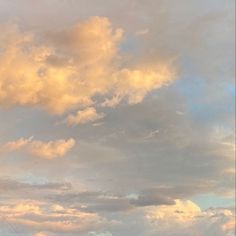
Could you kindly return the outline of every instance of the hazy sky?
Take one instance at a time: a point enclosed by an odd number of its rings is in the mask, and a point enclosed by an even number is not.
[[[235,68],[235,0],[39,0],[0,0],[0,235],[7,236],[194,236],[234,236],[235,136],[235,85],[234,80]]]

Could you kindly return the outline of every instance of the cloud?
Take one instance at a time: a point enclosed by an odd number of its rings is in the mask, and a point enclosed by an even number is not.
[[[184,201],[176,200],[174,205],[168,206],[169,205],[155,207],[152,209],[150,211],[147,215],[148,220],[150,220],[150,222],[154,222],[156,226],[161,228],[161,230],[168,232],[172,232],[167,228],[171,227],[176,228],[175,225],[178,226],[185,228],[187,223],[191,225],[192,221],[195,217],[201,213],[201,210],[197,205],[190,201]]]
[[[40,231],[48,231],[54,233],[66,233],[79,232],[91,229],[98,229],[105,223],[107,223],[106,220],[95,213],[88,213],[84,212],[71,208],[65,208],[60,205],[50,205],[44,202],[34,201],[23,201],[16,203],[11,203],[4,205],[0,205],[0,214],[3,215],[8,223],[14,225],[14,228],[21,230],[27,228],[27,232]]]
[[[114,191],[141,192],[145,186],[146,189],[155,189],[150,193],[150,200],[146,194],[145,199],[140,199],[140,204],[154,200],[165,196],[165,200],[169,198],[170,201],[176,198],[183,198],[205,193],[214,192],[218,194],[229,195],[233,196],[234,192],[234,171],[233,171],[235,151],[234,136],[231,128],[222,128],[217,131],[214,130],[221,123],[217,120],[207,125],[204,120],[194,120],[188,112],[184,115],[178,115],[175,110],[187,111],[188,109],[185,102],[180,94],[176,94],[172,89],[166,88],[159,91],[158,95],[154,94],[146,98],[142,103],[131,106],[120,106],[109,112],[103,120],[105,125],[89,128],[79,130],[84,140],[87,139],[87,145],[82,145],[78,151],[78,155],[83,166],[86,166],[86,171],[77,175],[92,179],[91,174],[96,172],[97,168],[105,170],[94,178],[96,185],[102,187],[105,181],[106,188]],[[110,162],[102,162],[101,157],[109,156]],[[116,151],[111,154],[106,147],[110,147]],[[119,159],[114,160],[115,153],[118,153]],[[98,150],[102,149],[103,151],[98,156]]]
[[[68,183],[57,183],[53,182],[51,183],[33,184],[19,181],[7,178],[1,178],[0,181],[0,191],[3,196],[4,193],[8,193],[17,192],[17,194],[18,198],[20,193],[17,191],[21,191],[22,190],[23,192],[28,191],[38,191],[36,190],[43,191],[49,191],[47,190],[58,191],[69,190],[71,187],[72,186]]]
[[[84,124],[86,123],[95,121],[100,119],[104,117],[104,113],[103,115],[102,113],[98,114],[94,107],[89,107],[85,109],[77,112],[75,115],[70,115],[66,118],[65,122],[70,126],[73,125]]]
[[[164,191],[160,189],[158,192],[144,191],[142,193],[123,195],[119,193],[113,192],[91,191],[87,190],[82,191],[78,191],[77,188],[70,183],[48,182],[39,183],[29,182],[23,182],[15,179],[3,178],[0,181],[0,192],[2,196],[8,197],[11,199],[21,200],[19,199],[28,200],[32,200],[34,201],[42,198],[54,204],[68,206],[72,206],[78,209],[81,209],[86,212],[124,212],[132,210],[136,208],[142,208],[147,206],[168,205],[175,204],[174,199],[170,199],[170,195],[164,193]],[[25,194],[27,191],[27,197]]]
[[[176,200],[174,205],[150,207],[143,208],[117,214],[102,214],[102,216],[97,213],[89,213],[82,210],[60,204],[53,204],[41,201],[27,201],[25,200],[17,203],[13,202],[0,205],[0,213],[9,224],[14,225],[14,229],[18,232],[33,233],[31,232],[44,233],[47,235],[56,235],[60,233],[83,236],[88,235],[124,235],[134,235],[134,233],[138,233],[149,236],[159,235],[168,236],[186,236],[201,235],[228,236],[233,234],[234,230],[234,215],[231,210],[222,208],[213,208],[203,211],[194,203],[188,200]]]
[[[98,17],[91,17],[86,21],[79,23],[72,27],[63,31],[51,32],[44,39],[40,46],[37,39],[37,34],[21,32],[17,26],[6,25],[1,25],[1,31],[4,32],[0,38],[0,48],[2,52],[0,59],[0,104],[3,106],[36,106],[42,107],[55,114],[61,114],[69,110],[81,107],[88,107],[97,102],[94,95],[100,95],[106,100],[108,96],[119,96],[119,101],[127,96],[129,103],[136,103],[141,102],[146,94],[151,91],[169,83],[176,77],[171,66],[165,63],[153,65],[125,67],[121,65],[123,60],[119,53],[119,44],[123,35],[123,30],[119,28],[113,29],[111,23],[108,18]]]
[[[232,235],[235,231],[235,225],[236,227],[235,222],[235,217],[234,217],[230,220],[229,220],[221,226],[222,231],[226,233],[227,234],[231,234],[232,232]],[[230,215],[230,213],[227,214]]]
[[[115,75],[115,79],[117,82],[117,89],[116,94],[122,97],[124,96],[128,96],[128,103],[133,104],[140,103],[148,92],[161,87],[168,84],[175,77],[172,71],[170,70],[168,65],[165,64],[161,65],[157,65],[150,68],[136,68],[131,70],[129,69],[124,69],[120,71]]]
[[[15,141],[12,141],[8,142],[5,144],[1,146],[0,145],[0,150],[3,152],[7,152],[16,151],[23,148],[27,145],[32,141],[33,137],[31,137],[27,139],[21,138]]]
[[[157,194],[151,198],[149,194],[145,199],[145,193],[139,194],[134,194],[129,196],[123,195],[117,193],[101,192],[92,192],[88,191],[82,192],[70,191],[72,192],[66,192],[62,194],[52,194],[47,196],[50,201],[57,202],[60,204],[71,204],[79,208],[83,205],[83,210],[89,212],[124,212],[132,210],[136,208],[149,206],[170,204],[174,204],[174,200],[170,200],[167,196],[161,196],[161,192],[158,197]]]
[[[38,232],[33,235],[35,236],[46,236],[53,235],[45,232]]]
[[[142,202],[134,202],[135,199],[144,199],[145,194],[150,199],[151,191],[144,192],[140,194],[130,194],[123,196],[119,194],[98,191],[96,192],[83,191],[79,192],[75,189],[66,187],[57,183],[33,184],[28,184],[16,181],[1,181],[3,184],[9,186],[4,190],[9,194],[3,193],[3,197],[8,196],[7,201],[0,202],[0,213],[2,217],[9,224],[14,225],[15,231],[24,233],[43,232],[47,235],[54,235],[61,233],[83,236],[92,235],[124,235],[134,235],[138,232],[143,235],[152,236],[156,235],[171,236],[213,235],[216,236],[231,235],[234,230],[234,214],[232,209],[228,208],[212,208],[205,210],[201,210],[200,207],[190,200],[184,200],[176,199],[171,202],[165,202],[162,200],[153,200],[147,204]],[[164,191],[159,189],[160,196]],[[15,185],[17,190],[12,191]],[[6,223],[2,228],[6,227]],[[2,226],[2,219],[0,223]]]
[[[185,200],[185,201],[176,200],[175,205],[165,206],[159,206],[151,208],[147,213],[146,216],[153,228],[153,235],[157,234],[166,235],[174,235],[179,236],[188,235],[213,235],[218,236],[229,235],[233,233],[234,229],[232,226],[232,222],[234,219],[234,214],[230,210],[226,209],[210,209],[203,211],[194,203],[190,201]]]
[[[0,140],[0,156],[1,176],[11,176],[11,180],[0,177],[1,206],[0,235],[33,235],[39,233],[49,235],[67,235],[86,236],[90,234],[99,235],[191,236],[195,235],[220,236],[232,235],[234,226],[233,210],[223,208],[203,210],[193,202],[187,200],[202,194],[213,196],[211,202],[201,202],[202,205],[214,206],[234,201],[223,197],[234,196],[235,176],[234,107],[234,43],[234,0],[181,0],[174,2],[170,0],[122,0],[85,0],[50,1],[44,0],[32,3],[28,0],[0,1],[0,22],[15,17],[19,20],[19,26],[12,24],[0,24]],[[63,154],[69,158],[58,158],[55,162],[27,157],[36,154],[42,158],[56,158],[65,150],[69,140],[59,137],[73,137],[80,140],[79,148],[70,153],[73,147]],[[175,58],[174,64],[179,64],[178,81],[174,81],[177,73],[170,62]],[[6,219],[18,229],[19,233],[9,229]],[[86,217],[95,220],[86,227],[75,228],[86,224]],[[24,138],[18,139],[12,137],[28,137],[32,134],[43,139]],[[54,125],[58,119],[69,126]],[[92,125],[81,125],[87,122],[100,122]],[[97,118],[103,114],[102,124]],[[109,17],[89,17],[94,15]],[[62,184],[69,179],[70,183]],[[68,122],[69,116],[73,122]]]
[[[29,153],[35,156],[41,157],[47,159],[51,159],[63,156],[75,145],[75,141],[74,139],[70,139],[66,140],[60,139],[62,140],[51,141],[46,143],[41,141],[35,141],[30,144],[28,149]]]
[[[159,189],[155,191],[149,191],[147,190],[138,195],[137,198],[131,199],[131,204],[132,202],[135,206],[139,206],[143,207],[145,206],[160,205],[170,205],[174,204],[174,200],[170,193],[168,194],[166,194],[164,190],[166,189]]]
[[[149,33],[149,29],[147,27],[146,29],[142,29],[136,32],[136,35],[141,36],[145,35]]]
[[[62,139],[53,141],[45,142],[37,140],[33,140],[32,136],[31,138],[27,139],[25,139],[21,138],[15,141],[11,141],[7,143],[0,146],[0,151],[4,153],[6,153],[19,150],[20,151],[22,150],[34,156],[46,159],[51,159],[63,156],[69,152],[73,147],[76,143],[74,139],[71,138],[67,140]]]
[[[109,232],[98,233],[96,232],[89,232],[88,236],[111,236],[113,235]]]

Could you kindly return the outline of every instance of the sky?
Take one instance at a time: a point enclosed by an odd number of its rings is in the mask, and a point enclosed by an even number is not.
[[[55,0],[0,0],[0,235],[7,236],[194,236],[235,236],[235,42],[235,0],[229,0]]]

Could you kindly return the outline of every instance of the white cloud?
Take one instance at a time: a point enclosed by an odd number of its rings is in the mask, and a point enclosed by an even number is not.
[[[174,235],[178,236],[183,235],[189,236],[200,235],[211,235],[218,236],[229,235],[233,233],[234,229],[232,221],[234,220],[234,216],[233,212],[227,209],[211,209],[203,211],[194,203],[190,201],[184,201],[176,200],[175,205],[161,206],[150,208],[147,213],[146,216],[153,228],[153,235],[158,234],[165,236],[170,235]]]

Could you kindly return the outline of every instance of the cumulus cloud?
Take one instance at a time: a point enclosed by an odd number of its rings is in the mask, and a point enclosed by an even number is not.
[[[184,201],[176,200],[174,205],[168,206],[159,206],[152,209],[148,212],[147,217],[150,222],[152,222],[162,229],[159,229],[167,232],[171,232],[167,229],[171,227],[175,228],[174,224],[181,227],[186,227],[186,224],[192,223],[192,220],[199,214],[200,214],[201,210],[197,205],[190,201]]]
[[[232,222],[235,216],[234,216],[233,212],[227,209],[210,209],[203,211],[194,203],[190,201],[186,200],[176,200],[174,205],[153,207],[147,211],[146,217],[152,226],[153,228],[153,235],[157,234],[166,235],[187,236],[192,235],[213,235],[217,236],[228,235],[232,234],[234,231],[234,227],[232,227]]]
[[[55,114],[61,114],[69,110],[81,107],[87,107],[96,102],[95,95],[102,95],[105,100],[109,97],[119,96],[117,103],[126,96],[129,103],[140,103],[147,93],[172,81],[175,77],[174,72],[170,65],[164,63],[151,65],[126,67],[122,66],[122,58],[119,54],[119,44],[123,35],[123,30],[119,28],[113,29],[111,22],[107,18],[99,17],[93,17],[85,21],[63,31],[49,33],[40,46],[37,40],[37,35],[30,33],[20,31],[17,26],[5,25],[1,25],[1,32],[4,32],[0,38],[0,50],[2,51],[0,59],[0,104],[3,106],[40,106]]]
[[[95,121],[104,117],[104,114],[100,113],[100,115],[93,107],[89,107],[85,109],[77,112],[75,115],[70,115],[67,117],[65,122],[70,126],[73,125],[84,124],[86,123]]]
[[[21,150],[26,152],[34,156],[41,157],[39,158],[51,159],[63,156],[69,152],[73,147],[76,143],[74,139],[71,138],[67,140],[62,139],[53,141],[46,142],[38,140],[33,140],[32,136],[31,138],[27,139],[21,138],[15,141],[11,141],[7,143],[0,146],[0,150],[2,153],[6,153],[14,151]]]

